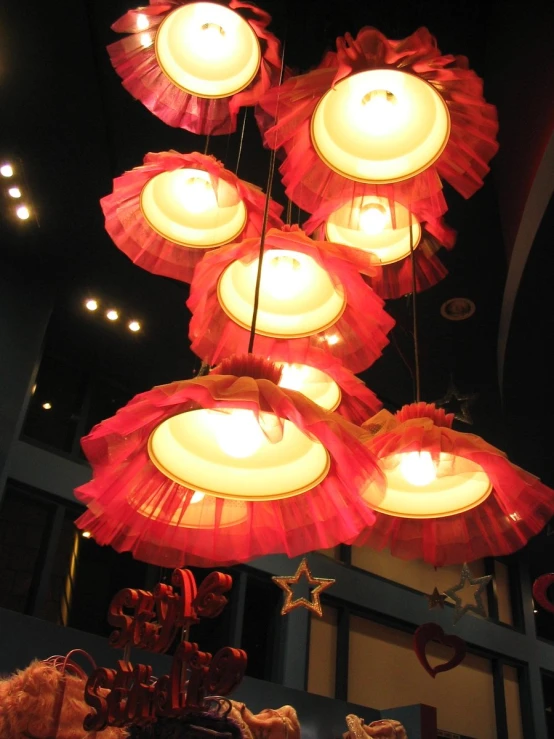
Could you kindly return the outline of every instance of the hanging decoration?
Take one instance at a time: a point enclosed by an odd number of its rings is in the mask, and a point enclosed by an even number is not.
[[[550,600],[549,591],[550,586],[554,585],[554,574],[550,573],[541,576],[536,579],[533,584],[533,597],[536,603],[538,603],[543,609],[552,614],[554,614],[554,603]]]
[[[461,393],[455,385],[451,376],[446,394],[443,397],[435,402],[436,406],[442,408],[447,412],[453,413],[454,419],[469,425],[473,425],[473,419],[470,410],[470,406],[474,403],[478,396],[477,394]]]
[[[273,576],[272,579],[285,593],[285,598],[283,606],[281,610],[281,615],[285,615],[298,608],[302,607],[316,614],[317,616],[322,617],[321,594],[337,581],[333,579],[321,578],[317,578],[313,576],[309,567],[307,559],[303,558],[297,569],[295,574],[290,576]],[[310,600],[303,597],[295,598],[291,586],[298,584],[301,579],[305,578],[310,588]]]
[[[365,739],[375,737],[378,739],[408,739],[404,726],[399,722],[393,719],[382,719],[366,724],[363,718],[358,717],[353,714],[346,715],[346,723],[348,728],[348,732],[344,733],[342,739]]]
[[[410,258],[413,248],[415,261],[416,291],[420,292],[435,285],[447,275],[446,269],[436,254],[442,246],[450,250],[454,246],[456,234],[441,218],[425,223],[420,223],[416,216],[399,203],[389,203],[386,197],[368,196],[358,198],[329,213],[329,204],[325,203],[302,227],[309,235],[322,229],[328,241],[343,244],[356,250],[358,258],[362,254],[366,255],[367,263],[360,266],[361,273],[368,275],[367,282],[378,295],[385,299],[397,298],[412,292],[412,266]]]
[[[417,657],[421,665],[432,678],[435,678],[437,674],[451,670],[463,662],[466,654],[466,643],[460,638],[453,635],[446,634],[438,624],[432,623],[426,623],[416,629],[414,636],[414,649]],[[454,649],[454,655],[445,663],[432,667],[429,663],[426,653],[427,645],[433,641],[438,642],[446,647]]]
[[[135,397],[113,417],[99,423],[81,443],[93,470],[93,479],[74,492],[89,509],[76,521],[79,527],[90,532],[97,543],[132,553],[137,559],[162,566],[232,564],[275,552],[293,556],[312,550],[331,547],[356,537],[375,518],[358,493],[365,479],[375,479],[375,488],[382,486],[382,475],[372,454],[363,444],[360,429],[338,415],[326,412],[298,392],[278,387],[279,370],[266,361],[251,355],[225,360],[219,373],[160,386]]]
[[[241,107],[255,105],[260,95],[279,82],[281,63],[280,43],[267,29],[272,17],[252,4],[238,0],[219,2],[197,2],[186,0],[150,0],[150,5],[126,12],[111,28],[128,36],[108,46],[111,62],[128,92],[168,125],[204,135],[218,135],[231,133],[236,130],[237,115]]]
[[[368,433],[367,446],[379,460],[387,481],[386,492],[380,503],[372,498],[371,484],[362,494],[377,513],[376,523],[357,542],[379,549],[389,547],[393,555],[405,559],[422,559],[436,566],[476,560],[483,557],[504,555],[520,549],[531,537],[540,532],[546,523],[554,514],[554,493],[535,477],[510,463],[504,454],[477,436],[452,430],[453,416],[431,404],[415,403],[403,408],[393,416],[384,410],[363,425]]]
[[[375,28],[365,27],[354,38],[349,34],[337,40],[337,53],[328,53],[317,69],[306,74],[290,78],[282,86],[270,90],[260,101],[259,123],[264,131],[266,146],[285,150],[285,158],[280,170],[288,197],[306,212],[313,213],[325,203],[334,209],[365,196],[385,197],[417,213],[420,220],[432,220],[447,211],[441,184],[442,177],[467,199],[481,186],[490,160],[496,152],[497,117],[495,107],[484,102],[481,79],[469,68],[467,58],[441,54],[433,36],[423,27],[402,41],[389,40]]]
[[[291,362],[309,364],[312,350],[323,350],[338,359],[353,372],[363,371],[378,358],[388,341],[386,336],[395,322],[383,309],[383,302],[364,282],[343,246],[310,240],[297,226],[267,231],[256,326],[256,351],[265,357],[287,351]],[[187,304],[192,314],[190,329],[191,349],[204,361],[212,365],[232,353],[246,351],[249,341],[260,249],[258,238],[225,247],[206,255],[196,270]]]
[[[255,186],[240,179],[213,157],[194,152],[190,154],[169,151],[147,154],[142,165],[115,179],[112,193],[100,201],[104,213],[106,230],[118,248],[137,265],[155,274],[190,282],[196,265],[206,252],[227,243],[260,236],[262,229],[265,195]],[[268,222],[270,227],[280,228],[282,207],[273,201],[269,201]]]
[[[425,594],[425,598],[426,598],[428,602],[429,610],[439,608],[444,611],[444,605],[446,600],[448,596],[443,593],[439,592],[436,586],[435,586],[431,594]]]
[[[455,608],[454,623],[461,619],[466,613],[471,612],[484,618],[487,616],[482,597],[492,579],[492,575],[489,575],[477,578],[473,578],[468,566],[465,562],[462,568],[460,580],[458,584],[446,590],[444,594],[455,602]],[[463,590],[469,586],[475,586],[476,588],[473,593],[474,603],[466,603],[457,593]]]
[[[23,737],[33,737],[33,739],[72,739],[77,736],[83,739],[96,739],[96,734],[83,729],[83,723],[89,710],[85,700],[86,673],[72,658],[76,653],[87,654],[79,650],[74,650],[65,657],[57,657],[42,661],[35,660],[27,667],[6,678],[0,679],[0,736],[4,739],[19,739]],[[102,739],[124,739],[127,735],[123,728],[111,727],[102,734]],[[90,656],[86,655],[94,667],[94,662]]]

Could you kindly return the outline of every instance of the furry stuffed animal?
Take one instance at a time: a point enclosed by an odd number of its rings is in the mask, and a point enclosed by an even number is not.
[[[346,721],[349,731],[343,735],[343,739],[368,739],[368,737],[379,739],[408,739],[406,732],[402,724],[397,721],[388,719],[376,721],[366,725],[363,720],[354,715],[347,715]]]

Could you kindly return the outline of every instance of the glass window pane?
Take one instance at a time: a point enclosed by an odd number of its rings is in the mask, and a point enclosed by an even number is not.
[[[277,661],[277,651],[278,647],[277,630],[279,624],[282,595],[282,590],[275,586],[271,579],[267,579],[248,573],[241,646],[248,653],[248,662],[246,674],[252,677],[268,680],[275,679],[274,666]]]

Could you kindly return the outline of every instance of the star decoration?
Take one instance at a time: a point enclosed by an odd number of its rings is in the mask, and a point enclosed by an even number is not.
[[[435,404],[438,407],[442,407],[448,412],[454,413],[454,418],[459,421],[473,426],[473,419],[470,412],[470,406],[478,398],[478,394],[463,394],[459,392],[451,376],[447,391],[444,397],[436,401]]]
[[[444,604],[448,596],[445,594],[440,594],[436,586],[431,594],[425,594],[425,598],[428,600],[429,610],[433,609],[438,608],[444,609]]]
[[[281,615],[285,615],[299,607],[303,607],[315,613],[322,618],[322,608],[320,600],[321,593],[335,583],[334,579],[317,578],[313,577],[306,558],[303,558],[294,575],[288,576],[275,576],[271,579],[284,591],[286,595],[284,604],[281,610]],[[290,585],[297,584],[302,576],[305,576],[310,587],[313,587],[310,596],[310,601],[303,597],[294,600],[294,595]]]
[[[486,619],[486,613],[482,598],[482,596],[487,586],[492,579],[492,575],[489,575],[477,578],[472,577],[468,566],[465,562],[462,568],[460,582],[456,585],[445,591],[445,595],[455,602],[455,607],[454,624],[468,612],[472,612]],[[456,593],[465,589],[469,583],[470,586],[477,586],[473,594],[475,604],[471,603],[464,603],[462,599]]]

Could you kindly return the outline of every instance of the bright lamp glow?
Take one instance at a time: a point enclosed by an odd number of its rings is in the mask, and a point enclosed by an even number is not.
[[[9,187],[8,192],[9,196],[15,199],[19,199],[22,195],[21,191],[19,187]]]
[[[95,299],[88,299],[85,303],[85,307],[90,311],[92,312],[97,310],[98,308],[98,301]]]
[[[410,212],[398,202],[393,202],[392,211],[388,199],[376,196],[365,196],[355,198],[330,215],[326,223],[326,238],[331,242],[344,244],[373,254],[384,265],[392,264],[405,258],[410,255]],[[422,234],[421,225],[412,214],[412,241],[414,249],[418,247]]]
[[[8,178],[13,176],[14,172],[14,170],[11,164],[7,163],[6,163],[1,166],[0,167],[0,174],[4,177]]]
[[[209,410],[199,409],[179,414],[164,421],[151,434],[148,448],[151,461],[164,475],[191,490],[212,496],[243,501],[274,500],[298,495],[315,486],[327,475],[329,468],[329,454],[321,443],[305,434],[290,421],[279,419],[271,413],[260,413],[260,423],[267,433],[262,431],[253,413],[244,409]],[[236,437],[247,428],[244,438],[237,441]]]
[[[200,97],[213,98],[227,97],[235,94],[249,85],[257,74],[261,60],[261,51],[257,36],[247,21],[229,8],[215,3],[203,2],[193,2],[176,9],[167,16],[158,29],[155,40],[155,49],[158,62],[165,75],[177,86],[187,92]]]
[[[279,385],[284,388],[295,390],[300,392],[321,407],[332,412],[338,407],[341,401],[341,391],[338,385],[327,373],[310,366],[301,364],[280,363],[282,373]]]
[[[50,410],[52,409],[52,405],[50,402],[46,402],[42,404],[42,408],[45,410]]]
[[[237,190],[223,179],[219,177],[216,188],[208,173],[203,170],[188,168],[161,173],[152,178],[142,190],[140,202],[143,215],[153,229],[161,235],[174,243],[193,248],[212,248],[233,241],[242,231],[246,223],[247,215],[246,207]]]
[[[258,334],[279,338],[308,336],[324,330],[335,323],[342,316],[346,303],[343,288],[334,283],[327,272],[310,256],[293,250],[279,250],[271,249],[265,254],[262,269],[260,297],[256,328]],[[218,286],[218,296],[221,307],[234,322],[245,328],[250,328],[258,263],[256,259],[249,262],[238,260],[231,263],[222,274]]]
[[[106,318],[111,321],[115,321],[119,319],[119,314],[117,310],[112,309],[106,312]]]
[[[30,211],[28,207],[24,205],[20,205],[16,210],[16,213],[17,217],[21,220],[25,220],[29,219],[30,215]]]
[[[416,451],[394,455],[381,459],[380,464],[385,475],[387,486],[384,499],[378,498],[379,492],[370,485],[363,493],[364,499],[377,511],[393,516],[418,519],[440,518],[457,514],[473,509],[486,500],[492,489],[491,481],[482,467],[470,459],[441,452],[435,460],[428,451]]]
[[[132,332],[136,332],[140,331],[141,327],[141,325],[138,321],[134,320],[135,321],[131,321],[128,325],[129,330]]]
[[[92,537],[92,535],[90,531],[83,531],[82,533],[82,537],[86,539],[88,539]]]
[[[146,15],[141,13],[136,16],[136,27],[138,31],[146,31],[149,27],[149,21]]]
[[[321,99],[312,117],[311,138],[318,155],[331,169],[352,180],[375,184],[396,182],[412,177],[428,168],[439,157],[447,143],[450,131],[450,116],[444,100],[436,89],[418,76],[395,70],[376,69],[353,74],[339,81]]]

